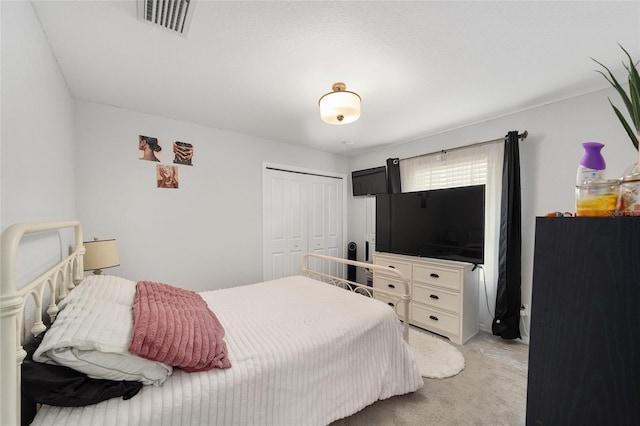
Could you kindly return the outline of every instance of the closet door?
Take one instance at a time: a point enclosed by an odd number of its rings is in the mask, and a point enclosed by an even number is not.
[[[295,271],[300,272],[302,256],[307,251],[307,209],[304,207],[307,201],[304,186],[303,175],[272,170],[265,170],[265,185],[263,192],[263,221],[265,242],[264,247],[263,277],[264,281],[290,275]]]
[[[308,252],[342,257],[343,224],[342,179],[266,168],[264,172],[263,201],[263,233],[264,237],[263,252],[263,279],[268,280],[301,273],[302,256]],[[337,272],[335,267],[331,271],[328,265],[314,265],[325,272]]]
[[[342,182],[334,178],[310,176],[309,199],[307,204],[308,212],[308,252],[336,257],[342,257],[343,253],[342,246]],[[314,270],[320,268],[324,272],[333,275],[339,274],[336,263],[324,261],[322,265],[314,264]]]

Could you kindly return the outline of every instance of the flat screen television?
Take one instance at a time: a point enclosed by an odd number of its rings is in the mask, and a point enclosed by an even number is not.
[[[374,195],[387,193],[387,185],[386,166],[379,167],[356,171],[352,171],[352,180],[353,196]]]
[[[414,192],[377,195],[376,200],[376,251],[407,255],[459,261],[477,264],[484,264],[485,210],[485,185],[460,187]]]

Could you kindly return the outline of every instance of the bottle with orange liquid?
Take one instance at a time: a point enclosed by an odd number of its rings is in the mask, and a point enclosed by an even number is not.
[[[601,152],[604,145],[596,142],[586,142],[582,144],[584,150],[584,154],[581,160],[577,171],[576,184],[576,216],[589,217],[595,217],[612,216],[615,214],[619,185],[619,181],[615,180],[605,180],[605,172],[606,164]]]

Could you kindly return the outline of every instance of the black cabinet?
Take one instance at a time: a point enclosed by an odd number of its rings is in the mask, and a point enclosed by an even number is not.
[[[526,425],[640,425],[640,218],[621,218],[537,218],[533,276]]]

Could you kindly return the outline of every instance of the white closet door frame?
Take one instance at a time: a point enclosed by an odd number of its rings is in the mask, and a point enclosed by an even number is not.
[[[365,200],[365,216],[364,227],[365,247],[367,242],[369,242],[369,258],[365,260],[365,256],[362,257],[362,261],[367,261],[372,262],[372,255],[375,250],[376,236],[376,196],[367,196]]]
[[[285,172],[300,173],[340,179],[342,184],[342,242],[343,254],[346,249],[347,239],[347,211],[346,213],[348,187],[347,186],[348,182],[347,175],[345,174],[305,168],[269,162],[262,162],[262,206],[263,226],[262,241],[263,263],[263,281],[265,278],[265,273],[267,269],[267,262],[270,261],[268,254],[268,240],[267,233],[268,225],[267,220],[268,218],[266,208],[266,198],[268,182],[267,173],[267,169],[274,169]]]

